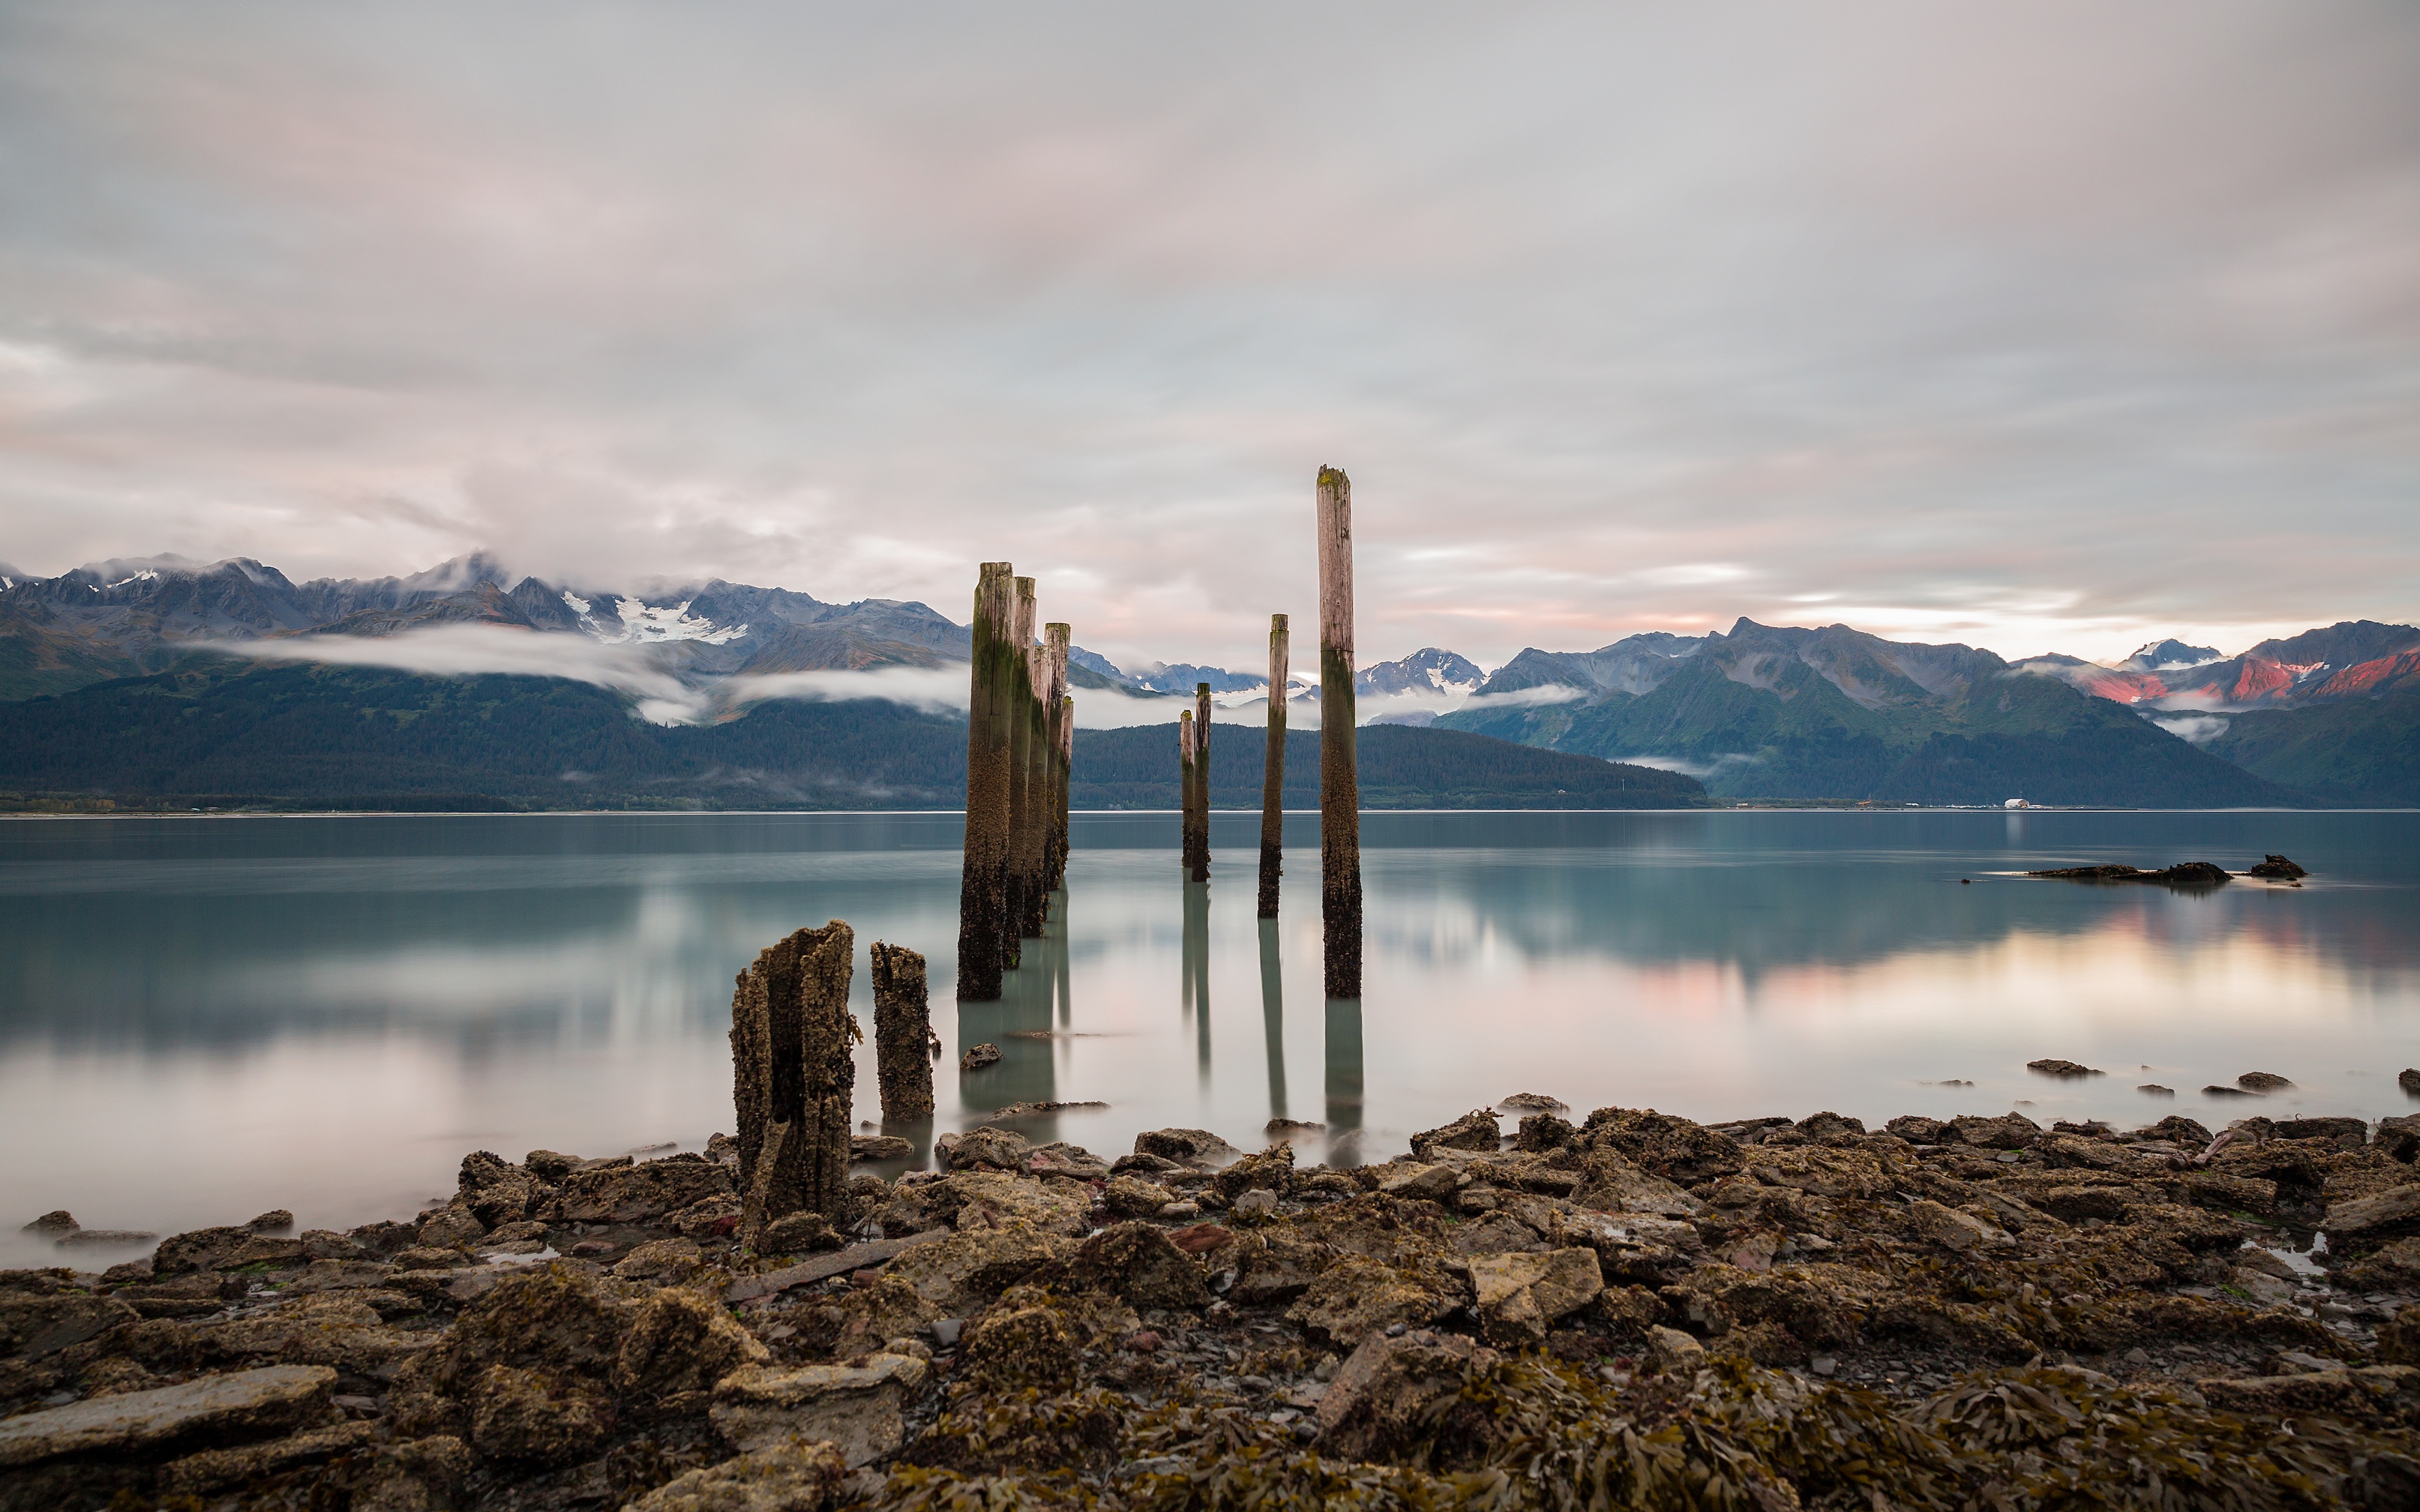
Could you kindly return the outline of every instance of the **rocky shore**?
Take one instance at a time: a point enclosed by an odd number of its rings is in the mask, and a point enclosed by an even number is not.
[[[289,1214],[175,1236],[132,1265],[0,1273],[0,1508],[636,1509],[1359,1507],[2379,1508],[2420,1506],[2419,1119],[2248,1119],[2216,1134],[2180,1117],[2133,1132],[2005,1118],[1898,1119],[1878,1132],[1832,1114],[1705,1126],[1651,1111],[1605,1107],[1582,1119],[1483,1110],[1416,1137],[1409,1155],[1351,1169],[1299,1166],[1284,1142],[1248,1155],[1203,1130],[1156,1130],[1116,1160],[987,1128],[938,1141],[939,1171],[850,1174],[836,1214],[792,1213],[742,1250],[732,1141],[656,1160],[468,1156],[456,1197],[414,1221],[295,1235]]]

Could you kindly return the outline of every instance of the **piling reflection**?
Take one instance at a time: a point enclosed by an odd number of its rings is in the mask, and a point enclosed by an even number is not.
[[[1360,999],[1326,999],[1325,1026],[1326,1119],[1328,1129],[1332,1162],[1341,1165],[1358,1164],[1358,1134],[1362,1126],[1364,1072],[1362,1010]]]
[[[1212,1045],[1209,995],[1209,884],[1187,881],[1183,887],[1183,931],[1180,962],[1183,1012],[1195,1027],[1198,1072],[1201,1084],[1207,1088],[1212,1074]]]
[[[1288,1117],[1284,1051],[1283,995],[1279,925],[1274,918],[1257,920],[1269,1114],[1273,1121]]]

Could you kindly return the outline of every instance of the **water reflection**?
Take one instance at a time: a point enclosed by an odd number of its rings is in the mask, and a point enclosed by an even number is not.
[[[2038,1117],[2157,1117],[2132,1088],[2153,1080],[2181,1090],[2173,1109],[2223,1121],[2245,1109],[2196,1098],[2197,1088],[2260,1068],[2302,1084],[2276,1103],[2373,1115],[2408,1110],[2393,1072],[2420,1059],[2420,930],[2412,929],[2420,815],[2029,814],[1365,815],[1367,997],[1355,1005],[1320,996],[1316,866],[1296,866],[1278,920],[1211,907],[1210,886],[1183,882],[1167,815],[1078,815],[1066,889],[996,1003],[954,1005],[955,815],[0,822],[0,1134],[17,1159],[0,1167],[0,1245],[34,1213],[63,1205],[97,1227],[181,1227],[291,1205],[315,1224],[382,1216],[442,1190],[467,1148],[608,1152],[674,1139],[693,1147],[730,1119],[727,1010],[733,975],[772,938],[830,918],[926,953],[945,1061],[938,1129],[988,1121],[1013,1103],[1105,1103],[1018,1120],[1021,1132],[1116,1154],[1146,1127],[1197,1125],[1249,1145],[1272,1118],[1321,1119],[1332,1138],[1302,1154],[1390,1156],[1408,1134],[1518,1089],[1722,1118],[1771,1112],[1995,1112],[2023,1102]],[[2021,869],[2093,861],[2247,860],[2275,850],[2316,871],[2300,891],[2238,884],[2205,895],[2018,881]],[[1211,1000],[1246,1001],[1258,986],[1263,1035],[1214,1037]],[[2049,1055],[2111,1070],[2089,1084],[2038,1084],[2022,1067]],[[1214,841],[1249,851],[1254,814],[1218,817]],[[957,1057],[978,1041],[1001,1046],[999,1065],[960,1072]],[[860,1118],[876,1116],[871,1049],[861,1056]],[[1315,815],[1296,815],[1285,841],[1315,854]],[[1319,1109],[1290,1104],[1290,1085],[1317,1085]],[[870,988],[861,956],[855,1008],[870,1023]]]
[[[1279,927],[1276,919],[1258,919],[1257,926],[1264,1026],[1264,1048],[1268,1086],[1269,1118],[1274,1122],[1288,1118],[1285,1068],[1283,994]]]

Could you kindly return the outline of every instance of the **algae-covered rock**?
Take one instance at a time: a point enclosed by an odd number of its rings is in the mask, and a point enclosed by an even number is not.
[[[1593,1111],[1579,1130],[1579,1140],[1584,1145],[1616,1150],[1651,1174],[1688,1188],[1741,1172],[1745,1165],[1743,1149],[1736,1140],[1684,1119],[1646,1110],[1607,1107]]]
[[[715,1386],[711,1418],[718,1435],[743,1454],[762,1454],[802,1440],[830,1443],[851,1469],[897,1449],[904,1436],[903,1409],[909,1394],[923,1382],[928,1366],[913,1356],[876,1352],[861,1364],[808,1366],[788,1370],[752,1364],[733,1372]]]
[[[768,1361],[770,1353],[722,1307],[696,1292],[668,1287],[643,1304],[624,1336],[613,1368],[612,1382],[617,1392],[658,1402],[679,1394],[709,1391],[716,1381],[743,1365]]]
[[[910,1287],[946,1317],[967,1317],[1047,1263],[1070,1257],[1078,1246],[1073,1239],[1014,1221],[1005,1227],[959,1232],[942,1240],[918,1245],[892,1262],[889,1274]]]
[[[1511,1253],[1473,1257],[1468,1265],[1481,1327],[1489,1342],[1504,1348],[1542,1342],[1554,1322],[1593,1302],[1605,1288],[1595,1250],[1576,1247],[1540,1253]]]
[[[481,1458],[538,1466],[559,1465],[584,1458],[601,1443],[612,1424],[612,1407],[604,1393],[585,1377],[552,1368],[491,1365],[473,1380],[466,1395],[472,1447]]]
[[[1435,1321],[1465,1302],[1459,1288],[1441,1269],[1399,1267],[1358,1257],[1346,1257],[1315,1278],[1286,1315],[1340,1345],[1351,1347],[1370,1333],[1399,1323],[1413,1327]]]
[[[1344,1460],[1390,1458],[1413,1447],[1429,1433],[1436,1407],[1497,1368],[1502,1356],[1466,1337],[1423,1331],[1392,1337],[1378,1334],[1360,1343],[1344,1362],[1319,1402],[1315,1419],[1322,1451]]]
[[[1001,1392],[1032,1388],[1047,1393],[1064,1393],[1075,1384],[1078,1348],[1076,1334],[1060,1309],[1045,1302],[1021,1306],[994,1308],[968,1329],[962,1341],[962,1373],[983,1389]]]
[[[682,1474],[631,1504],[630,1512],[821,1512],[832,1504],[848,1467],[840,1450],[829,1443],[795,1439]]]
[[[1497,1116],[1494,1110],[1482,1108],[1474,1110],[1439,1128],[1415,1134],[1409,1140],[1414,1156],[1423,1160],[1432,1160],[1438,1149],[1460,1149],[1494,1153],[1501,1147],[1501,1132]]]
[[[1177,1247],[1163,1230],[1144,1222],[1126,1222],[1095,1233],[1056,1269],[1072,1288],[1108,1291],[1138,1308],[1199,1308],[1211,1302],[1201,1264]]]

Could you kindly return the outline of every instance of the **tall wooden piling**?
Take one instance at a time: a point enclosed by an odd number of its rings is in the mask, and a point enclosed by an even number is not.
[[[740,1234],[752,1248],[771,1222],[798,1211],[838,1214],[846,1187],[854,1066],[849,1047],[861,1035],[846,1005],[853,966],[853,932],[837,919],[819,930],[801,929],[762,951],[754,964],[736,979],[731,1032],[742,1204]]]
[[[961,1001],[993,1001],[1001,997],[1009,844],[1013,695],[1017,658],[1014,638],[1015,593],[1011,563],[984,563],[975,592],[972,623],[967,802],[956,995]]]
[[[1055,893],[1063,884],[1067,832],[1070,732],[1067,727],[1072,719],[1072,701],[1068,695],[1068,660],[1072,639],[1071,625],[1054,621],[1044,627],[1047,676],[1045,698],[1049,780],[1043,860],[1045,893]]]
[[[1063,887],[1071,843],[1070,828],[1072,772],[1072,749],[1076,720],[1073,697],[1063,698],[1058,733],[1061,778],[1058,795],[1057,831],[1058,841],[1053,887]]]
[[[1033,727],[1032,647],[1036,605],[1034,579],[1022,577],[1014,579],[1013,658],[1010,704],[1011,744],[1010,813],[1007,864],[1006,910],[1002,921],[1002,955],[1005,967],[1018,966],[1032,878],[1028,863],[1033,809]]]
[[[1320,581],[1322,877],[1325,987],[1328,998],[1358,999],[1361,991],[1363,903],[1358,851],[1354,675],[1354,618],[1350,483],[1342,471],[1323,466],[1316,479],[1316,533]]]
[[[1289,673],[1289,620],[1286,614],[1272,614],[1269,640],[1269,692],[1258,884],[1258,917],[1268,920],[1279,916],[1282,836],[1282,794]]]
[[[1195,844],[1195,815],[1197,762],[1194,711],[1187,709],[1180,712],[1178,722],[1180,769],[1180,797],[1181,869],[1188,881],[1195,878],[1196,858]]]
[[[881,1116],[886,1124],[930,1119],[935,1111],[934,1086],[930,1050],[935,1041],[931,1031],[925,960],[918,951],[876,941],[870,948],[870,973],[874,995],[878,1084]]]
[[[1211,860],[1209,838],[1211,748],[1213,707],[1209,683],[1197,684],[1196,704],[1194,780],[1195,784],[1194,822],[1195,825],[1194,862],[1191,879],[1198,882],[1208,882]]]

